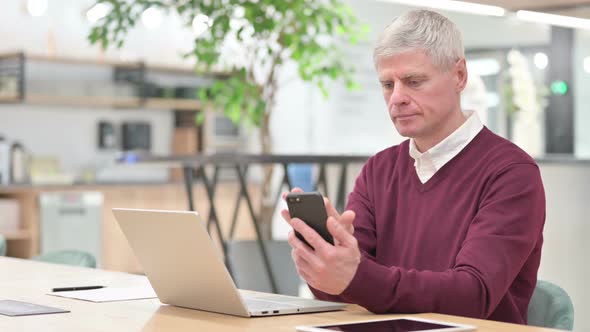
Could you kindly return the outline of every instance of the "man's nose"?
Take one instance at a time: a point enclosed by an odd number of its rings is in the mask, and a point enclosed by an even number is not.
[[[409,102],[409,98],[407,94],[404,89],[404,87],[399,84],[396,84],[393,89],[392,93],[389,97],[388,104],[389,108],[403,106],[408,104]]]

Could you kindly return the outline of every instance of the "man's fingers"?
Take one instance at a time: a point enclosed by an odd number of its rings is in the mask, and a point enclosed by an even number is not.
[[[333,218],[329,217],[327,223],[328,229],[330,233],[334,238],[340,245],[348,248],[352,248],[358,246],[356,238],[342,225],[341,225],[339,221]]]
[[[293,252],[292,254],[293,260],[294,261],[296,265],[296,269],[298,273],[305,281],[309,283],[313,282],[313,271],[308,262],[307,262],[303,259]]]
[[[343,212],[339,220],[341,225],[351,234],[354,234],[354,228],[353,223],[355,218],[355,214],[353,210],[348,210]]]
[[[326,209],[327,215],[335,218],[338,219],[340,218],[340,214],[338,212],[334,207],[328,198],[324,197],[324,202]]]
[[[326,246],[330,245],[313,229],[300,219],[296,218],[292,218],[289,222],[294,229],[299,232],[312,247],[316,250],[324,250]]]
[[[291,218],[289,211],[287,209],[283,209],[281,212],[281,215],[285,221],[289,221]]]
[[[294,231],[291,231],[288,237],[288,242],[293,249],[293,253],[307,261],[310,265],[314,265],[319,263],[319,259],[316,255],[312,249],[303,242],[296,236]]]

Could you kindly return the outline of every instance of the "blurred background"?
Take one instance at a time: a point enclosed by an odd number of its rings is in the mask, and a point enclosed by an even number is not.
[[[139,15],[138,23],[127,31],[122,46],[103,49],[88,38],[93,26],[101,24],[111,7],[86,0],[8,0],[0,4],[0,230],[9,257],[33,258],[63,250],[75,250],[91,254],[99,268],[137,273],[142,272],[109,210],[113,207],[164,209],[187,209],[187,187],[179,161],[166,163],[167,157],[241,154],[368,156],[403,141],[389,119],[372,61],[372,48],[380,32],[396,16],[417,6],[432,8],[451,18],[463,32],[470,81],[461,101],[465,110],[476,110],[485,124],[494,132],[515,142],[539,161],[547,196],[547,217],[540,278],[557,283],[569,293],[576,311],[575,330],[590,330],[590,320],[581,314],[590,310],[590,292],[584,281],[590,270],[586,257],[590,250],[586,236],[590,234],[590,212],[586,198],[590,197],[590,132],[590,1],[559,0],[477,1],[409,1],[343,0],[361,25],[365,35],[354,43],[340,43],[343,61],[355,67],[352,77],[359,87],[351,90],[339,82],[329,82],[322,88],[301,78],[300,62],[286,60],[275,74],[277,87],[268,129],[272,145],[269,151],[260,145],[260,127],[246,122],[245,118],[207,108],[201,94],[217,82],[230,82],[243,55],[229,46],[221,53],[224,60],[207,70],[195,70],[196,58],[182,56],[194,51],[195,42],[211,25],[206,17],[190,20],[174,11],[146,7]],[[257,233],[243,199],[239,176],[233,169],[225,169],[212,160],[202,173],[216,185],[213,197],[201,180],[191,190],[195,209],[208,218],[212,201],[216,209],[214,232],[226,237],[213,236],[218,242],[255,240]],[[278,160],[269,181],[274,191],[286,190],[282,171],[289,173],[290,184],[312,189],[314,183],[324,179],[323,191],[335,201],[349,192],[363,162],[342,160],[324,168],[320,162],[291,163]],[[288,229],[278,216],[281,204],[270,204],[272,218],[262,218],[262,205],[253,207],[264,227],[262,237],[269,241],[284,240]],[[261,188],[268,174],[259,162],[252,162],[245,181],[250,198],[257,203],[267,196]],[[159,155],[159,162],[142,162]]]

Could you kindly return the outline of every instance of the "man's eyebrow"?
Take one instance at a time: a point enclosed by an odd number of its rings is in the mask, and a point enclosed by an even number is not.
[[[409,73],[407,74],[402,76],[402,79],[405,80],[412,78],[415,79],[423,79],[427,78],[427,75],[423,73]]]

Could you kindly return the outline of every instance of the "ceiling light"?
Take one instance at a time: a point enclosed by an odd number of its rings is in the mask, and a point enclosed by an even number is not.
[[[527,21],[541,23],[572,28],[590,29],[590,20],[567,16],[557,15],[530,11],[520,10],[515,14],[519,19]]]
[[[549,60],[548,55],[542,52],[539,52],[535,54],[533,58],[533,61],[535,65],[538,69],[544,69],[548,66]]]
[[[158,9],[153,7],[151,7],[147,9],[142,13],[141,18],[143,25],[147,28],[151,30],[159,27],[161,23],[162,19],[162,14],[161,10]]]
[[[93,24],[97,22],[106,16],[109,10],[109,8],[106,4],[102,3],[97,3],[87,11],[86,16],[88,21]]]
[[[48,8],[48,1],[46,0],[28,0],[26,5],[28,13],[32,16],[35,17],[43,16],[46,12]]]
[[[444,10],[468,13],[481,15],[494,16],[504,16],[506,12],[504,8],[496,6],[485,5],[466,2],[462,1],[444,0],[378,0],[384,2],[397,3],[406,5],[427,7]]]
[[[193,20],[192,23],[193,32],[194,32],[196,36],[199,36],[205,32],[208,28],[212,26],[212,21],[207,15],[201,14],[197,14]]]

